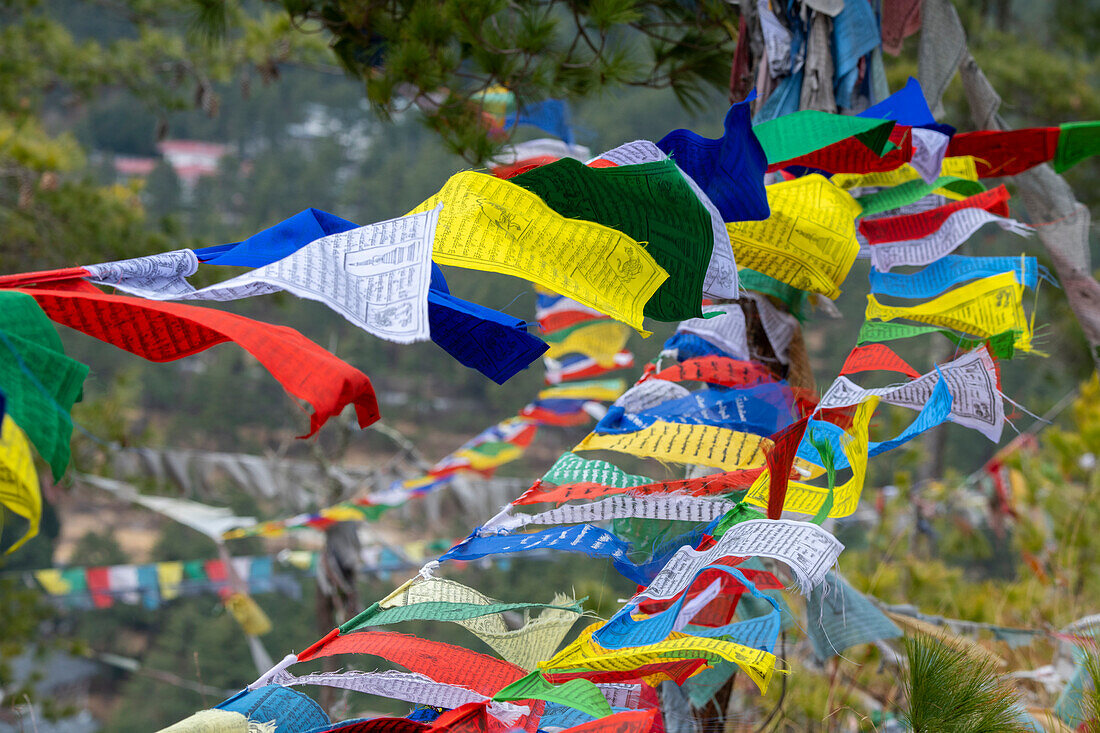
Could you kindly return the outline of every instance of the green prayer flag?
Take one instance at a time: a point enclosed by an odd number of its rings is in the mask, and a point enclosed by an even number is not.
[[[703,286],[714,245],[714,236],[710,214],[672,160],[608,168],[590,168],[573,159],[565,158],[514,177],[510,181],[536,194],[561,216],[598,223],[616,230],[643,244],[646,250],[670,276],[644,306],[644,315],[661,321],[678,321],[702,316],[701,303]]]
[[[991,354],[999,359],[1012,359],[1014,354],[1014,343],[1017,335],[1015,331],[1008,330],[985,339],[967,337],[949,330],[927,325],[920,325],[891,321],[865,321],[859,332],[857,344],[862,345],[869,342],[880,342],[908,338],[927,334],[938,333],[946,337],[962,349],[970,350],[986,342]]]
[[[785,304],[789,312],[801,321],[805,319],[803,310],[808,297],[808,293],[767,275],[748,268],[739,267],[738,273],[741,287],[747,290],[751,290],[775,297]]]
[[[764,150],[769,164],[791,160],[855,136],[878,156],[888,152],[889,137],[895,125],[893,121],[827,113],[814,110],[801,110],[754,126],[753,131]]]
[[[724,515],[717,525],[711,535],[717,539],[724,535],[731,527],[746,521],[761,519],[767,519],[766,515],[744,503],[740,503]]]
[[[559,685],[553,685],[538,672],[534,672],[506,686],[493,696],[493,700],[501,702],[534,699],[557,703],[583,712],[595,718],[610,716],[612,711],[604,695],[595,684],[587,680],[578,678]]]
[[[1053,163],[1056,172],[1061,173],[1086,158],[1100,153],[1100,121],[1062,123]]]
[[[918,178],[856,199],[863,209],[861,216],[865,217],[896,209],[915,202],[941,188],[945,188],[955,193],[966,196],[976,195],[986,190],[980,182],[952,176],[942,176],[930,184]]]
[[[560,485],[584,482],[590,482],[614,488],[628,488],[653,483],[653,479],[643,476],[628,474],[613,464],[604,461],[584,459],[571,452],[566,452],[560,456],[542,478],[544,482],[556,485]]]
[[[382,609],[377,603],[369,609],[370,613],[361,613],[341,627],[341,634],[362,630],[369,626],[382,626],[409,621],[438,621],[455,622],[508,611],[551,608],[570,611],[581,614],[583,609],[579,602],[563,606],[539,603],[501,603],[483,604],[442,601],[430,601]]]
[[[50,466],[54,479],[60,479],[69,463],[72,422],[70,414],[73,404],[81,399],[83,382],[88,373],[88,367],[66,356],[56,329],[30,295],[8,291],[0,293],[0,382],[3,386],[7,402],[6,409]]]
[[[811,429],[809,436],[811,443],[818,452],[822,466],[826,469],[828,492],[822,505],[810,522],[821,525],[828,516],[834,504],[836,475],[835,462],[835,456],[832,443],[823,435],[819,437],[816,430]]]

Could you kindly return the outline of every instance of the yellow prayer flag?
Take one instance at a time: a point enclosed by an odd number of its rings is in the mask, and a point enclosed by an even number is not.
[[[0,429],[0,505],[28,520],[28,528],[25,534],[8,549],[7,553],[13,552],[27,541],[37,535],[42,512],[42,502],[39,484],[28,440],[23,431],[9,415],[5,414]]]
[[[344,521],[362,521],[364,518],[364,511],[353,505],[345,504],[340,504],[322,509],[320,513],[323,518],[339,522]]]
[[[764,446],[771,445],[770,439],[751,434],[709,425],[685,424],[657,421],[651,425],[637,431],[621,434],[603,434],[591,433],[572,450],[608,450],[677,463],[706,465],[729,471],[765,466]]]
[[[182,721],[162,729],[157,733],[249,733],[249,731],[262,730],[250,725],[250,720],[239,712],[213,709],[200,711]]]
[[[537,399],[583,399],[601,401],[614,401],[627,389],[624,380],[602,380],[591,382],[578,382],[559,385],[540,390],[537,395]]]
[[[178,561],[156,563],[156,569],[159,583],[160,595],[163,600],[170,600],[178,597],[181,583],[183,578],[183,563]]]
[[[48,594],[61,596],[66,595],[71,592],[72,586],[70,582],[65,579],[59,569],[51,568],[34,571],[34,577],[45,590]]]
[[[469,463],[469,469],[476,471],[485,471],[518,459],[522,456],[525,448],[508,443],[492,443],[495,449],[491,452],[486,452],[485,447],[490,444],[482,444],[474,448],[455,452],[452,456],[456,459],[465,458]]]
[[[533,282],[589,306],[642,332],[643,307],[669,275],[637,241],[611,228],[591,222],[566,218],[551,209],[535,194],[505,180],[474,172],[461,172],[451,177],[440,191],[410,213],[429,211],[442,202],[432,257],[438,263],[510,275]]]
[[[254,599],[244,593],[237,592],[230,595],[225,601],[226,607],[245,633],[251,636],[261,636],[271,632],[272,626],[270,619]]]
[[[893,170],[861,174],[845,173],[833,175],[830,180],[835,185],[845,190],[868,187],[893,187],[920,178],[920,174],[909,162]],[[976,164],[973,156],[954,156],[943,159],[940,176],[950,176],[972,181],[979,181]],[[942,193],[942,189],[935,192]]]
[[[559,359],[566,354],[579,353],[594,359],[600,367],[611,368],[615,366],[615,357],[626,345],[630,336],[630,328],[619,322],[601,320],[590,323],[581,324],[559,342],[548,342],[550,348],[543,354],[544,358]]]
[[[766,693],[773,672],[776,658],[773,654],[732,642],[672,632],[666,640],[653,644],[628,647],[617,650],[606,650],[591,639],[592,633],[599,624],[589,627],[574,641],[548,661],[539,663],[539,668],[545,670],[564,670],[580,668],[601,671],[628,671],[642,666],[677,659],[703,658],[712,661],[719,659],[735,663],[757,684],[762,693]]]
[[[952,329],[983,338],[987,338],[1009,330],[1017,332],[1014,348],[1030,352],[1032,333],[1022,306],[1023,286],[1017,280],[1014,272],[1006,272],[977,280],[923,303],[905,307],[883,305],[873,295],[869,295],[865,318],[887,321],[900,318]]]
[[[834,300],[840,293],[839,285],[845,279],[859,251],[855,222],[862,209],[852,196],[820,175],[815,174],[766,186],[771,215],[767,220],[730,223],[726,225],[738,265],[755,270],[801,290],[819,293]]]
[[[865,482],[868,457],[868,430],[871,417],[879,401],[879,397],[872,395],[858,405],[851,428],[847,434],[842,447],[851,467],[852,475],[848,481],[835,487],[833,505],[827,517],[848,517],[855,511]],[[814,516],[822,506],[828,494],[828,488],[790,480],[787,489],[783,509]],[[745,502],[761,507],[768,507],[770,472],[766,469],[751,486],[745,497]],[[810,437],[807,431],[806,441]]]

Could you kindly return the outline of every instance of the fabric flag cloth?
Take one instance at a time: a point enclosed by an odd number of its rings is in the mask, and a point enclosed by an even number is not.
[[[666,639],[658,643],[613,650],[604,649],[591,639],[593,628],[589,627],[579,638],[556,654],[552,659],[540,663],[540,669],[550,672],[582,668],[599,671],[624,671],[638,668],[665,658],[724,660],[736,663],[756,683],[762,694],[766,693],[774,668],[775,656],[763,650],[753,649],[731,642],[705,638],[674,632]]]
[[[736,359],[749,359],[749,351],[745,315],[739,304],[708,306],[707,316],[700,318],[692,318],[681,322],[677,328],[676,335],[665,345],[665,349],[676,348],[678,342],[674,340],[678,334],[691,334],[699,337],[719,348],[727,356],[731,356]]]
[[[593,359],[602,367],[609,369],[614,368],[617,356],[624,350],[631,334],[629,326],[610,319],[602,318],[581,322],[545,335],[544,339],[550,347],[545,353],[546,359],[557,359],[572,353],[578,353]]]
[[[410,213],[428,211],[443,203],[432,259],[439,263],[519,277],[588,305],[641,331],[643,307],[669,276],[637,241],[620,232],[595,223],[565,218],[544,203],[538,196],[510,182],[475,172],[461,172],[451,177],[441,190]]]
[[[941,228],[949,217],[956,212],[968,208],[981,209],[1000,217],[1007,217],[1009,213],[1008,202],[1010,195],[1003,185],[987,191],[915,214],[886,216],[870,219],[862,218],[859,223],[859,232],[871,244],[879,244],[885,242],[922,239],[931,235]]]
[[[430,339],[427,295],[432,274],[431,255],[439,209],[385,221],[322,237],[274,262],[228,280],[197,290],[181,276],[168,288],[147,287],[142,281],[151,261],[166,257],[161,255],[88,267],[94,281],[138,296],[158,300],[205,300],[228,301],[286,290],[302,298],[321,302],[361,329],[388,341],[405,344]],[[197,268],[197,257],[189,250],[182,251],[195,262],[190,274]]]
[[[35,470],[28,440],[11,415],[4,415],[0,420],[0,500],[0,506],[26,519],[29,526],[22,537],[8,548],[7,553],[13,552],[37,534],[42,512],[42,501],[37,474]]]
[[[912,127],[895,125],[891,129],[882,153],[871,148],[860,138],[850,137],[793,159],[771,164],[768,172],[784,170],[795,175],[817,171],[836,174],[857,173],[863,174],[893,170],[903,165],[910,164],[917,156]],[[930,154],[942,156],[946,149],[946,138],[943,144]],[[929,160],[928,164],[934,164],[935,160]],[[922,164],[922,169],[929,166]]]
[[[1015,331],[1014,348],[1027,352],[1031,350],[1031,328],[1022,306],[1023,285],[1019,283],[1014,272],[1005,272],[1000,274],[980,279],[950,291],[932,300],[917,305],[905,307],[882,305],[873,294],[867,296],[866,318],[889,321],[900,318],[952,329],[984,338],[988,338],[1006,331]]]
[[[553,605],[541,604],[519,604],[526,607],[543,609],[539,616],[529,620],[518,629],[510,629],[502,615],[505,604],[454,581],[433,577],[405,585],[377,604],[382,610],[368,609],[344,625],[345,632],[380,623],[387,618],[400,619],[428,618],[456,622],[480,638],[507,661],[525,669],[533,669],[539,661],[552,655],[582,612],[578,602],[561,595],[555,596]]]
[[[662,610],[649,614],[644,618],[637,618],[633,615],[640,605],[639,601],[630,601],[592,634],[592,640],[605,648],[613,649],[657,643],[667,638],[671,632],[684,630],[708,603],[715,599],[723,589],[723,582],[713,580],[693,596],[688,592],[698,584],[700,577],[706,573],[721,573],[733,579],[744,590],[759,598],[765,599],[773,605],[773,610],[778,611],[778,605],[758,590],[754,584],[738,569],[724,564],[716,564],[693,571],[693,577],[689,578],[684,592],[672,603]],[[778,632],[779,626],[777,622],[774,629]]]
[[[341,654],[366,654],[382,657],[413,672],[423,674],[436,681],[466,687],[490,697],[499,690],[524,676],[526,671],[517,666],[490,656],[445,643],[427,640],[398,632],[364,631],[344,634],[335,629],[325,637],[298,655],[297,662]]]
[[[961,350],[972,350],[984,343],[995,358],[1002,359],[1012,359],[1014,354],[1014,342],[1016,335],[1013,331],[1006,331],[985,339],[964,337],[952,331],[931,326],[895,322],[865,321],[861,327],[857,339],[857,344],[861,345],[871,342],[879,342],[911,338],[935,333],[945,336]]]
[[[839,285],[845,279],[859,251],[854,219],[860,214],[860,207],[847,192],[837,187],[822,176],[815,174],[771,185],[767,189],[772,215],[767,221],[731,224],[727,226],[738,263],[802,290],[820,293],[834,300],[840,293]]]
[[[870,217],[915,204],[930,194],[934,194],[955,200],[966,198],[983,192],[987,189],[980,183],[963,177],[951,175],[941,175],[935,182],[927,183],[922,180],[913,180],[859,196],[856,201],[862,208],[862,217]]]
[[[732,105],[725,118],[723,138],[710,140],[686,129],[671,131],[656,146],[669,155],[686,174],[691,177],[716,206],[725,222],[766,220],[770,214],[769,203],[764,190],[764,175],[768,159],[751,123],[750,104],[755,97],[754,93],[743,101]]]
[[[464,365],[477,370],[501,385],[533,361],[546,348],[538,339],[528,334],[523,321],[452,296],[442,272],[434,263],[428,297],[428,313],[432,340]],[[195,250],[199,260],[208,264],[255,267],[261,267],[286,257],[317,239],[357,228],[356,224],[316,209],[308,209],[239,243]]]
[[[1024,287],[1034,290],[1037,286],[1039,277],[1056,284],[1048,269],[1039,265],[1034,257],[976,257],[949,255],[934,262],[918,272],[908,274],[884,273],[872,268],[870,275],[870,293],[912,299],[923,299],[936,297],[952,287],[973,280],[1013,271],[1017,279]]]
[[[555,528],[527,534],[507,534],[480,536],[476,532],[452,548],[440,558],[440,562],[451,560],[470,561],[497,554],[507,554],[540,550],[557,550],[582,553],[594,558],[609,558],[618,572],[633,581],[643,585],[648,580],[643,569],[629,560],[630,546],[606,530],[587,524],[581,524],[560,529]]]
[[[710,219],[713,245],[710,262],[707,267],[703,285],[703,294],[710,298],[737,299],[739,290],[738,273],[722,215],[714,203],[694,179],[677,166],[677,170],[707,211]],[[637,140],[604,152],[597,158],[586,163],[593,168],[604,168],[616,166],[630,166],[669,160],[668,156],[653,143],[647,140]]]
[[[606,318],[601,312],[577,302],[569,298],[536,287],[536,319],[541,330],[545,333],[555,332],[585,321]]]
[[[920,411],[931,397],[935,388],[941,380],[946,381],[953,400],[950,418],[952,422],[977,430],[994,442],[998,442],[1003,429],[1004,419],[1003,398],[998,387],[998,373],[995,361],[984,346],[937,367],[916,380],[892,387],[864,389],[844,377],[838,377],[822,397],[820,408],[842,407],[857,404],[871,395],[876,395],[886,402]]]
[[[883,211],[922,199],[929,193],[947,184],[937,182],[942,179],[963,181],[976,189],[973,194],[986,190],[978,181],[978,174],[975,160],[971,156],[943,157],[938,175],[929,180],[924,180],[923,174],[908,162],[892,170],[862,173],[838,174],[831,178],[832,182],[839,187],[851,191],[869,189],[884,188],[900,190],[890,193],[884,191],[882,197],[894,205],[882,205],[877,211]],[[914,189],[899,203],[895,202],[905,190],[898,188],[907,183]],[[953,198],[963,198],[963,195],[949,192]],[[864,216],[871,216],[865,205]]]
[[[88,367],[66,356],[56,329],[31,296],[18,292],[0,290],[0,384],[5,390],[6,412],[20,427],[50,467],[55,481],[60,479],[69,463],[72,426],[70,412],[74,403],[80,400]]]
[[[787,426],[795,417],[794,395],[788,386],[780,384],[771,383],[733,391],[717,388],[706,388],[635,411],[628,412],[621,406],[613,405],[593,429],[598,434],[619,434],[633,432],[650,426],[659,420],[672,423],[709,425],[758,434],[765,437]],[[654,380],[643,384],[673,386],[673,383]]]
[[[918,239],[883,242],[871,245],[869,249],[872,265],[879,271],[886,272],[900,265],[924,266],[942,258],[960,246],[985,224],[994,223],[1004,230],[1023,236],[1030,236],[1034,229],[1013,219],[996,216],[981,208],[964,208],[950,214],[939,229],[925,237]]]
[[[834,47],[835,79],[834,91],[839,108],[851,108],[855,105],[853,95],[860,76],[860,60],[881,45],[881,35],[876,14],[868,0],[845,0],[843,10],[833,18],[834,31],[833,36]]]
[[[498,691],[492,698],[496,701],[520,701],[534,699],[554,702],[565,705],[581,711],[596,719],[612,715],[612,710],[600,689],[592,682],[582,679],[575,679],[560,685],[554,685],[547,681],[543,675],[538,672],[533,672]]]
[[[339,414],[349,404],[354,406],[360,427],[365,427],[379,419],[377,401],[368,377],[292,329],[268,324],[213,309],[172,303],[164,303],[102,293],[89,284],[82,288],[68,290],[32,289],[27,291],[51,319],[149,360],[159,362],[176,360],[228,341],[236,343],[255,357],[290,394],[309,403],[313,409],[308,436],[314,434],[329,418]]]
[[[758,362],[713,356],[687,359],[654,373],[651,378],[676,382],[691,381],[698,381],[710,384],[728,387],[750,387],[765,383],[778,381],[772,373]]]
[[[853,348],[839,371],[839,375],[844,375],[873,370],[881,370],[897,372],[914,379],[918,378],[922,375],[886,345],[879,343],[873,343]]]
[[[508,116],[504,126],[506,129],[520,125],[526,125],[533,126],[557,137],[570,146],[575,142],[570,122],[570,111],[566,101],[555,99],[548,99],[536,103],[520,106]]]
[[[834,114],[812,110],[802,110],[754,126],[753,131],[765,151],[768,164],[773,166],[797,159],[841,142],[852,137],[878,156],[887,151],[895,124],[892,120],[866,118],[848,115]]]
[[[498,155],[485,163],[496,177],[507,179],[532,168],[548,164],[563,158],[572,158],[583,161],[590,157],[591,151],[585,146],[568,144],[561,140],[549,138],[541,138],[504,146]]]
[[[768,439],[755,434],[708,425],[686,425],[658,420],[644,428],[627,434],[602,435],[592,432],[572,450],[608,450],[675,463],[704,465],[729,471],[762,467],[765,462],[764,447],[771,443]]]
[[[814,588],[806,599],[807,626],[806,630],[818,659],[825,660],[838,655],[850,647],[860,644],[902,636],[902,631],[866,597],[857,591],[840,575],[830,572],[822,584]]]
[[[621,232],[635,241],[646,243],[646,250],[669,275],[644,307],[644,315],[662,321],[674,321],[699,316],[704,280],[714,245],[709,214],[671,160],[609,168],[590,168],[573,159],[563,159],[511,178],[511,182],[536,194],[557,213],[567,218],[594,222]]]
[[[830,470],[830,460],[825,460],[813,443],[824,440],[817,433],[817,421],[807,427],[807,440],[795,446],[797,453],[808,454],[810,449],[803,447],[809,444],[819,455],[817,460],[824,464],[829,477],[829,486],[821,487],[795,481],[784,481],[783,499],[777,508],[822,518],[850,516],[855,511],[866,479],[868,452],[868,425],[879,400],[872,396],[859,404],[848,432],[841,436],[841,451],[833,450],[837,455],[842,451],[852,472],[850,479],[842,485],[835,485],[835,477]],[[774,485],[770,480],[774,474],[760,476],[745,496],[746,503],[768,508],[769,517],[775,517]],[[783,466],[789,475],[791,462]],[[781,470],[779,475],[786,479]]]

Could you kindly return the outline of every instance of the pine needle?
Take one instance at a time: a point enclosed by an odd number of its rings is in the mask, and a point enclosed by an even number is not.
[[[990,660],[976,660],[964,651],[952,648],[933,636],[919,635],[905,638],[908,670],[904,683],[908,704],[901,717],[915,733],[1014,733],[1032,730],[1020,718],[1018,693],[1003,684]]]

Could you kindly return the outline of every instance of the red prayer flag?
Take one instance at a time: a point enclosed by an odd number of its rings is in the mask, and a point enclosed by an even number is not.
[[[890,171],[898,168],[912,159],[914,151],[910,126],[895,125],[889,138],[897,147],[880,156],[855,137],[851,137],[794,159],[779,162],[769,165],[768,172],[774,172],[787,167],[802,166],[825,171],[831,173],[853,173],[857,174]]]
[[[90,567],[85,569],[85,578],[88,589],[90,591],[93,603],[96,608],[110,608],[113,604],[113,598],[110,592],[109,572],[107,567]]]
[[[396,632],[364,631],[343,635],[331,634],[298,655],[299,661],[344,654],[368,654],[381,657],[442,683],[464,686],[490,697],[507,685],[526,675],[527,671],[516,665],[493,657],[456,646]]]
[[[872,343],[861,346],[852,349],[838,374],[845,375],[864,371],[883,370],[901,373],[911,378],[917,378],[922,375],[887,346],[881,343]]]
[[[1041,127],[1013,130],[986,130],[956,134],[952,138],[947,151],[947,156],[971,155],[976,158],[978,174],[980,178],[1016,175],[1040,164],[1052,160],[1057,149],[1060,132],[1060,127]]]
[[[809,416],[806,416],[770,437],[775,442],[770,450],[766,448],[766,461],[769,472],[769,495],[767,513],[768,519],[779,519],[783,510],[789,477],[798,448],[807,427]]]
[[[981,208],[999,216],[1009,216],[1007,201],[1010,197],[1008,190],[1002,185],[993,189],[922,212],[912,214],[859,220],[859,230],[867,239],[871,245],[887,242],[922,239],[939,230],[950,215],[960,210],[968,208]]]
[[[689,381],[697,381],[729,387],[748,387],[777,381],[777,377],[759,362],[739,360],[728,357],[705,356],[688,359],[654,374],[653,378],[676,382]]]
[[[165,362],[189,356],[224,342],[234,342],[254,356],[290,394],[308,402],[313,409],[308,437],[316,432],[329,418],[339,414],[349,404],[354,404],[360,427],[365,427],[379,419],[378,407],[372,385],[367,376],[291,328],[269,324],[212,308],[154,301],[119,295],[109,295],[82,281],[74,281],[55,288],[29,288],[25,290],[53,320],[152,361]]]

